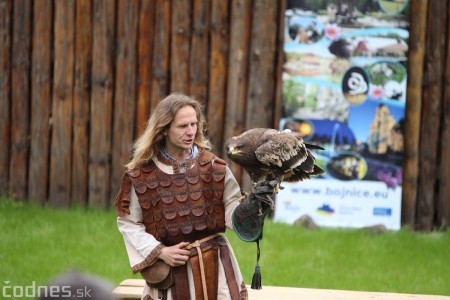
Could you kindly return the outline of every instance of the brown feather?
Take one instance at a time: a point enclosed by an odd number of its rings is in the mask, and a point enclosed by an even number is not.
[[[315,165],[315,159],[313,155],[307,148],[314,149],[324,149],[319,146],[305,144],[302,139],[292,133],[266,128],[254,128],[246,131],[240,135],[230,138],[225,145],[228,157],[233,161],[244,168],[254,182],[261,180],[267,180],[276,179],[280,181],[294,182],[308,179],[312,175],[322,175],[324,171]]]

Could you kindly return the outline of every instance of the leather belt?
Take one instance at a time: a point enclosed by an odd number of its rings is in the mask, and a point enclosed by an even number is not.
[[[241,299],[238,285],[235,278],[234,269],[231,260],[229,250],[224,238],[220,233],[217,233],[196,241],[188,245],[185,249],[190,251],[190,260],[194,277],[194,283],[196,296],[197,300],[217,300],[217,282],[212,278],[219,275],[210,272],[217,272],[218,262],[210,259],[218,254],[216,251],[220,249],[220,259],[224,267],[225,275],[232,300],[237,300]],[[189,299],[189,293],[185,293],[189,288],[188,277],[186,265],[174,268],[174,286],[171,287],[173,300]],[[198,284],[195,283],[197,277],[198,279]],[[206,280],[208,277],[208,283]],[[208,296],[208,290],[210,293]]]
[[[220,235],[221,234],[217,233],[196,241],[190,244],[184,249],[189,250],[196,248],[198,256],[199,256],[199,261],[201,277],[203,291],[203,295],[205,300],[208,300],[207,286],[206,283],[205,268],[204,264],[202,251],[201,246],[201,244],[216,237]]]

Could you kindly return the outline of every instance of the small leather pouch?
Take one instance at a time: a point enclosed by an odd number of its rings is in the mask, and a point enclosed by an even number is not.
[[[173,282],[173,275],[172,268],[166,263],[162,260],[159,259],[152,265],[144,269],[140,272],[142,276],[150,287],[161,289],[166,289],[172,286]]]

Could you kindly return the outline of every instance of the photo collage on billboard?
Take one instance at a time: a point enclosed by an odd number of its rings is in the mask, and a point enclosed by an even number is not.
[[[348,216],[363,211],[363,208],[357,208],[349,214],[343,212],[353,205],[344,202],[361,198],[367,192],[374,203],[370,210],[372,215],[382,212],[400,215],[399,201],[401,197],[404,121],[406,96],[408,40],[409,36],[409,2],[405,0],[389,1],[373,0],[305,1],[288,1],[285,17],[284,51],[281,130],[288,129],[302,137],[305,142],[322,146],[325,150],[314,151],[316,162],[327,173],[316,180],[329,180],[335,191],[321,192],[313,198],[323,198],[324,214],[331,210]],[[389,194],[389,200],[379,205],[374,196],[376,192]],[[396,202],[395,207],[389,207],[389,202]],[[292,192],[295,186],[285,192]],[[338,197],[340,202],[332,201]],[[307,186],[309,182],[298,186]]]

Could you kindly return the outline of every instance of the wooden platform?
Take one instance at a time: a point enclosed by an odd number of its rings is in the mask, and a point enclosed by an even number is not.
[[[283,299],[302,300],[415,300],[450,300],[450,296],[420,295],[394,293],[372,292],[349,291],[301,288],[280,287],[268,286],[263,286],[263,289],[259,290],[253,290],[248,287],[249,295],[249,300],[279,300]],[[136,299],[140,299],[143,287],[145,283],[144,280],[138,279],[126,279],[115,289],[114,294],[121,299],[127,300]]]

